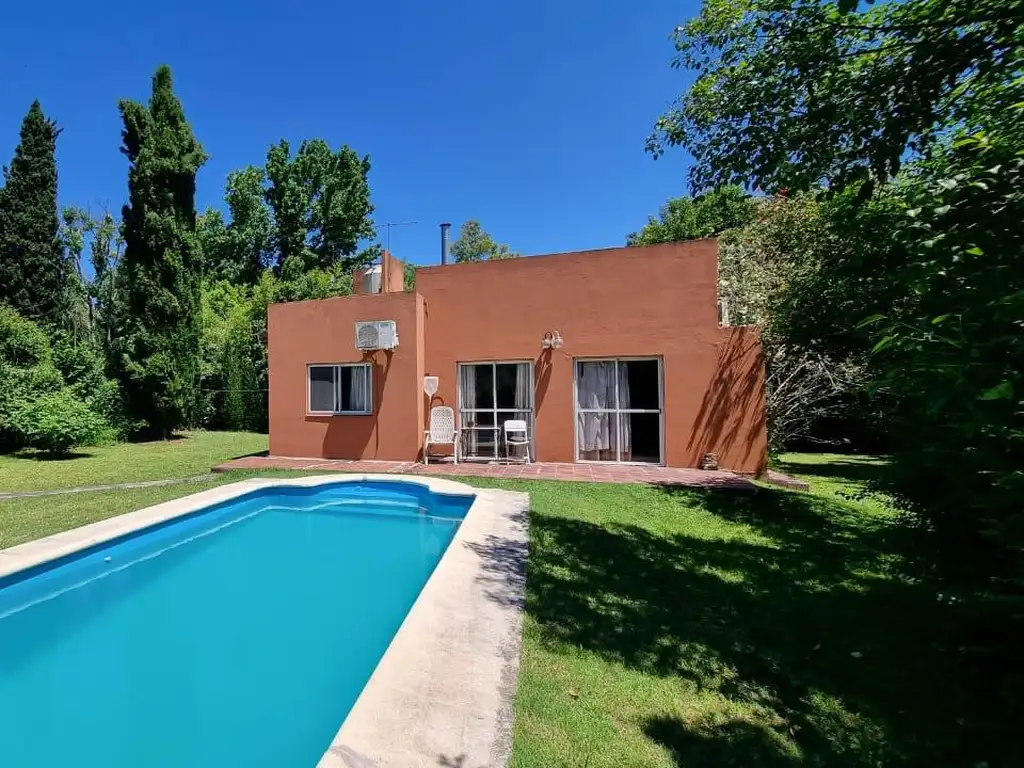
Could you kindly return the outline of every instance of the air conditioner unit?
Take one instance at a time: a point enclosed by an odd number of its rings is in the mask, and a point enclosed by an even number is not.
[[[355,338],[356,348],[362,350],[379,350],[394,349],[399,343],[395,321],[391,320],[384,321],[367,321],[355,323]]]

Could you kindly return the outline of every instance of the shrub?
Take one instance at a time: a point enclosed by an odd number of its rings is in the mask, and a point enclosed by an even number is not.
[[[59,370],[66,383],[79,396],[85,398],[102,386],[105,380],[103,357],[93,345],[76,341],[67,334],[59,334],[51,341],[53,365]]]
[[[8,363],[13,366],[24,368],[35,366],[47,361],[50,355],[49,341],[44,331],[33,322],[20,316],[15,310],[6,305],[0,304],[0,360]]]
[[[11,417],[11,427],[23,437],[25,444],[51,454],[66,454],[73,447],[94,442],[101,434],[105,426],[103,420],[69,390],[64,389],[57,392],[43,395],[22,404]]]

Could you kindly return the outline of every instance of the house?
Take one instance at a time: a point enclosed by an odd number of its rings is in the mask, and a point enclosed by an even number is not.
[[[695,468],[711,453],[721,467],[752,474],[763,472],[767,461],[763,359],[759,333],[755,327],[721,327],[719,320],[715,239],[641,247],[627,247],[476,263],[446,264],[418,269],[415,292],[403,291],[402,264],[386,253],[381,265],[357,276],[357,296],[272,305],[268,313],[270,454],[278,456],[413,461],[421,458],[430,405],[446,404],[454,407],[461,433],[460,460],[494,460],[502,455],[502,424],[512,418],[528,421],[533,459],[546,462],[631,462]],[[397,347],[361,351],[356,345],[356,323],[382,320],[397,332]],[[423,389],[425,376],[437,377],[437,392],[430,398]]]

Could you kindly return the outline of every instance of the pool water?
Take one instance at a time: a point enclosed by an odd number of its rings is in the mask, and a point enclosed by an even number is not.
[[[225,766],[315,767],[457,530],[473,497],[435,495],[415,484],[365,482],[263,490],[54,564],[0,580],[0,765],[21,768],[72,764],[78,768]]]

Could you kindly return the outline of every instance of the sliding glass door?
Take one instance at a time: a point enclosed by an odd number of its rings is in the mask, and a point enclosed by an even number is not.
[[[662,381],[660,360],[656,358],[642,359],[577,360],[575,375],[577,422],[577,461],[662,463]]]
[[[526,420],[531,441],[533,437],[533,375],[531,362],[486,362],[482,363],[464,363],[459,365],[459,393],[460,429],[462,433],[462,455],[467,458],[496,459],[500,454],[503,443],[503,422],[512,419]]]

